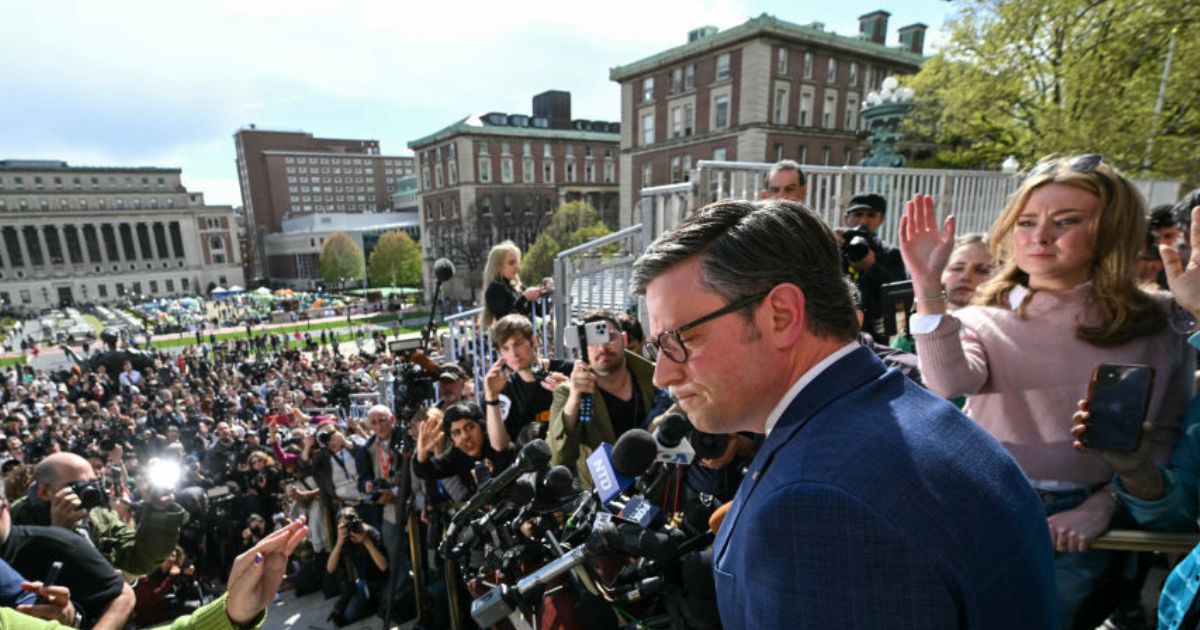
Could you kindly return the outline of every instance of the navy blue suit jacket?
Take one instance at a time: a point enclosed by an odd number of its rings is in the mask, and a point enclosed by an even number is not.
[[[826,369],[793,400],[756,455],[715,540],[713,559],[721,618],[725,628],[1052,628],[1058,623],[1052,547],[1042,504],[1017,465],[998,443],[946,401],[917,386],[894,369],[888,371],[869,349],[859,347]]]

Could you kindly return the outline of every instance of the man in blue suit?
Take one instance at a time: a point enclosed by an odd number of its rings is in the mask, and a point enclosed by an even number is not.
[[[654,384],[668,389],[698,429],[713,433],[754,432],[767,434],[743,481],[714,543],[713,558],[721,620],[726,628],[1053,628],[1057,623],[1053,555],[1042,506],[1020,469],[999,445],[952,406],[889,369],[857,342],[858,324],[834,235],[813,212],[796,203],[726,201],[706,207],[657,240],[635,264],[635,289],[645,295],[653,343],[658,353]]]

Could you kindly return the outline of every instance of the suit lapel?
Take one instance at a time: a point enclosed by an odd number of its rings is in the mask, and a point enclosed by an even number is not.
[[[886,368],[870,349],[861,346],[830,366],[815,379],[801,390],[786,409],[750,465],[721,527],[714,545],[714,564],[720,561],[725,553],[743,507],[748,501],[780,448],[791,441],[804,425],[831,403],[850,391],[879,377]]]

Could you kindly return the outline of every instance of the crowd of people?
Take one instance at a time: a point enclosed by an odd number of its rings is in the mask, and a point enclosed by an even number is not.
[[[542,357],[532,318],[553,283],[522,284],[519,249],[508,241],[493,248],[485,271],[482,325],[489,329],[495,357],[484,374],[470,374],[466,357],[391,352],[381,333],[345,354],[326,336],[200,343],[177,354],[136,352],[112,371],[98,356],[62,372],[9,367],[0,383],[0,454],[5,496],[0,516],[0,605],[74,627],[122,628],[219,615],[232,627],[259,619],[276,586],[338,598],[327,622],[338,627],[375,615],[439,626],[467,613],[448,602],[481,592],[432,555],[455,509],[540,439],[583,491],[593,489],[593,456],[638,429],[652,432],[677,414],[691,422],[697,457],[677,481],[676,498],[730,505],[706,558],[712,569],[711,615],[693,614],[689,627],[778,628],[803,618],[816,626],[1094,627],[1137,598],[1110,594],[1139,589],[1138,557],[1090,548],[1096,537],[1119,525],[1195,532],[1200,481],[1200,404],[1194,404],[1197,335],[1187,338],[1200,314],[1200,259],[1185,236],[1200,237],[1200,210],[1189,201],[1148,213],[1131,182],[1097,154],[1045,160],[1029,171],[988,234],[956,235],[953,216],[938,224],[935,199],[919,194],[905,206],[895,248],[877,234],[888,211],[883,196],[865,192],[849,200],[841,227],[826,226],[803,205],[806,179],[798,163],[783,161],[769,173],[764,202],[720,202],[695,213],[653,244],[635,265],[634,288],[646,298],[650,321],[598,309],[554,333],[577,337],[573,357]],[[1132,453],[1085,445],[1093,421],[1085,395],[1101,364],[1142,365],[1154,371],[1139,445]],[[1191,628],[1197,614],[1193,587],[1168,582],[1161,614]],[[1199,551],[1176,569],[1189,585],[1200,572]],[[893,290],[907,281],[911,299],[897,310]],[[254,586],[235,598],[238,579]]]

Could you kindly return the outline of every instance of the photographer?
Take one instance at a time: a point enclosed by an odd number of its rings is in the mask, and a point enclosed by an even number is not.
[[[313,457],[313,465],[322,501],[330,511],[346,505],[358,505],[363,499],[358,487],[358,473],[354,452],[343,434],[333,426],[333,420],[326,420],[318,427],[317,442],[321,447]]]
[[[326,563],[326,573],[338,576],[341,584],[353,584],[352,591],[343,594],[329,619],[340,627],[370,616],[378,609],[387,581],[388,562],[379,532],[361,520],[354,508],[346,507],[339,512],[337,524],[337,539]],[[347,564],[352,567],[353,573],[347,568]]]
[[[273,458],[265,452],[256,450],[250,453],[247,462],[247,469],[240,472],[240,485],[244,494],[243,506],[245,511],[268,515],[272,515],[279,511],[278,504],[278,494],[280,490],[280,473]]]
[[[645,359],[626,350],[624,338],[614,316],[604,309],[597,309],[582,317],[583,323],[606,322],[609,336],[605,344],[589,344],[581,339],[588,361],[576,361],[569,380],[557,386],[551,408],[547,440],[553,451],[552,465],[565,465],[573,468],[587,490],[594,486],[585,460],[602,443],[615,444],[620,435],[633,428],[641,428],[647,424],[656,392],[653,381],[655,365]],[[590,394],[594,407],[590,421],[581,421],[581,400]]]
[[[878,237],[878,231],[885,221],[886,200],[875,192],[852,196],[844,217],[845,228],[836,231],[841,240],[844,267],[861,293],[865,317],[863,327],[877,342],[885,345],[889,342],[884,333],[882,320],[884,313],[882,286],[889,283],[905,280],[906,272],[899,250],[883,243]]]
[[[173,488],[156,488],[152,485],[142,490],[144,501],[136,530],[124,524],[119,516],[108,504],[105,488],[86,459],[70,453],[57,453],[47,457],[38,464],[34,473],[35,481],[25,497],[12,505],[12,517],[15,524],[54,526],[70,530],[81,529],[92,543],[111,564],[128,575],[144,575],[154,570],[162,560],[174,550],[188,514],[174,501]]]
[[[500,356],[492,365],[484,379],[484,401],[486,408],[489,439],[493,448],[503,451],[515,441],[519,445],[544,435],[555,386],[566,381],[573,368],[573,361],[542,359],[537,356],[536,341],[531,321],[521,314],[509,314],[497,320],[492,327],[492,340]]]

